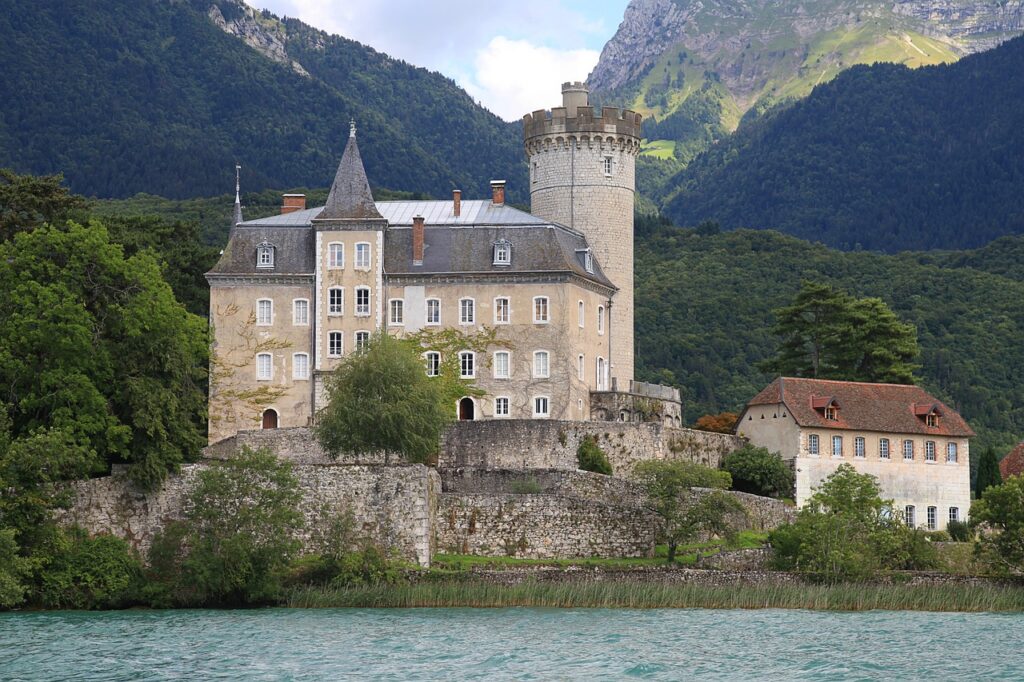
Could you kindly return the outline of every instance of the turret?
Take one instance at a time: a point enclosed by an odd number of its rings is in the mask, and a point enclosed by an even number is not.
[[[575,82],[562,85],[563,105],[550,111],[540,110],[524,116],[524,141],[530,169],[531,212],[538,217],[573,228],[585,235],[604,272],[619,290],[613,298],[607,334],[611,361],[610,376],[620,388],[628,389],[634,370],[633,311],[633,219],[635,184],[635,161],[640,149],[642,116],[632,111],[604,106],[598,113],[589,103],[589,93],[585,83]]]

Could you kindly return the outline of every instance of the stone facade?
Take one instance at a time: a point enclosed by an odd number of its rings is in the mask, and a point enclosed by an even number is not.
[[[595,391],[590,393],[590,413],[592,421],[645,422],[659,422],[667,426],[682,427],[682,405],[679,389],[633,381],[629,381],[624,392],[617,390],[617,385],[613,384],[611,391]]]
[[[294,470],[299,480],[303,498],[300,505],[308,526],[322,521],[325,515],[339,515],[351,510],[359,534],[395,551],[408,560],[428,567],[434,550],[433,535],[440,489],[440,478],[436,472],[421,465],[381,467],[359,466],[319,466],[297,465]],[[123,473],[75,483],[73,505],[59,517],[65,523],[76,523],[91,533],[108,533],[125,539],[143,554],[147,551],[154,537],[169,521],[182,519],[190,491],[194,488],[200,471],[215,464],[202,463],[183,466],[180,474],[170,476],[159,490],[147,493],[133,486]]]
[[[609,458],[615,476],[628,478],[637,462],[651,460],[686,460],[717,467],[722,457],[741,447],[746,440],[736,436],[668,427],[659,423],[567,422],[520,420],[497,420],[489,422],[457,423],[450,427],[443,440],[438,466],[507,469],[552,469],[577,470],[578,464],[576,452],[583,438],[593,436]]]
[[[634,294],[633,290],[635,163],[640,150],[641,115],[608,107],[596,112],[589,104],[587,87],[581,83],[565,83],[563,87],[563,105],[548,112],[540,110],[524,116],[525,145],[530,167],[531,214],[584,232],[607,276],[619,290],[615,295],[609,321],[612,343],[610,375],[624,386],[634,377]]]

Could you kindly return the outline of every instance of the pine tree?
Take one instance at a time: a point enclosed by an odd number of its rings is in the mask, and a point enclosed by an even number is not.
[[[975,497],[980,499],[987,488],[991,486],[997,486],[1002,484],[1002,478],[999,466],[999,459],[993,447],[989,447],[982,454],[979,462],[975,485]]]

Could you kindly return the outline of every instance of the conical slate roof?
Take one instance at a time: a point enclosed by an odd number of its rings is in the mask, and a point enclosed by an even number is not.
[[[348,142],[341,160],[324,209],[315,219],[319,220],[384,220],[376,207],[370,188],[357,143],[353,124]]]

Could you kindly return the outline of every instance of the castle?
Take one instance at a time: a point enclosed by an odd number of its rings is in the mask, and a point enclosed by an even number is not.
[[[640,150],[641,116],[631,111],[589,107],[587,87],[580,82],[563,85],[563,107],[524,116],[524,141],[530,172],[531,214],[505,204],[505,181],[493,180],[491,198],[465,201],[458,190],[446,201],[374,201],[362,162],[354,123],[325,206],[307,209],[304,195],[285,195],[281,215],[243,222],[237,185],[233,228],[221,259],[209,273],[212,336],[209,435],[211,444],[250,429],[307,426],[325,403],[324,378],[378,329],[401,336],[431,330],[457,330],[467,341],[454,359],[426,349],[425,372],[435,374],[450,366],[484,394],[463,396],[452,409],[460,420],[517,419],[659,421],[669,426],[682,426],[678,390],[634,382],[633,295],[633,218],[636,157]],[[473,342],[486,334],[485,346]]]

